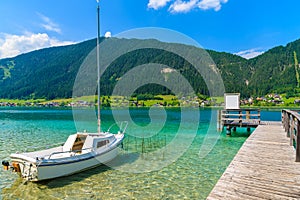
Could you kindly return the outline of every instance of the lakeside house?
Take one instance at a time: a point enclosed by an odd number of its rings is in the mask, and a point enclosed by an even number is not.
[[[284,104],[284,102],[282,96],[277,94],[269,94],[265,96],[255,97],[251,97],[247,99],[241,99],[240,103],[242,104],[240,105],[251,105],[264,104],[268,104],[279,105]]]

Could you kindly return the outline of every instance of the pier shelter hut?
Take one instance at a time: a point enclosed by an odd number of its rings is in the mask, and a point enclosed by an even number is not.
[[[240,93],[225,93],[224,96],[225,106],[225,110],[239,110],[240,108]]]

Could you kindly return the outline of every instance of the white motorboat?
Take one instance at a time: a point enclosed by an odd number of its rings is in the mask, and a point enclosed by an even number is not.
[[[19,172],[22,177],[29,181],[38,181],[70,175],[108,162],[115,158],[118,154],[118,150],[124,137],[124,131],[114,134],[107,132],[99,134],[97,133],[77,133],[69,136],[64,145],[49,149],[25,153],[19,153],[11,154],[11,164],[5,161],[1,162],[6,169],[11,168],[16,172]]]
[[[2,161],[2,164],[6,170],[11,169],[16,172],[19,172],[22,177],[29,181],[38,181],[70,175],[108,162],[117,156],[119,147],[122,143],[128,123],[121,123],[119,127],[120,129],[117,134],[112,134],[109,127],[108,132],[102,132],[101,129],[100,106],[100,73],[99,50],[100,33],[99,16],[100,9],[99,4],[99,0],[97,8],[98,26],[97,48],[98,92],[98,133],[78,133],[70,135],[64,145],[49,149],[25,153],[15,153],[10,155],[11,159],[11,164],[7,161]]]

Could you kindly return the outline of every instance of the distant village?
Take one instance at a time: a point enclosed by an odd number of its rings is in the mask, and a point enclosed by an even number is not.
[[[0,106],[7,107],[18,107],[22,106],[29,107],[91,107],[95,105],[86,101],[78,101],[69,103],[61,102],[53,102],[39,103],[33,102],[27,101],[29,102],[21,103],[4,102],[0,102]]]
[[[261,97],[255,97],[257,98],[252,97],[248,99],[242,99],[240,103],[242,104],[240,105],[246,105],[263,106],[287,106],[300,105],[300,97],[299,99],[295,99],[294,101],[287,103],[281,95],[275,94],[268,94],[268,95]]]
[[[106,107],[148,107],[152,106],[161,107],[177,107],[181,106],[186,107],[209,107],[211,106],[220,107],[224,106],[224,100],[221,101],[214,98],[206,99],[201,99],[198,97],[180,97],[178,100],[175,96],[171,99],[165,100],[163,98],[154,100],[139,100],[131,98],[123,97],[101,97],[101,106]],[[79,100],[67,101],[62,100],[58,101],[50,101],[46,102],[32,101],[29,100],[24,102],[12,102],[6,101],[0,102],[0,107],[21,107],[19,106],[28,107],[52,107],[83,108],[94,107],[95,105],[94,101]],[[284,102],[284,100],[281,95],[275,94],[270,94],[260,97],[255,97],[245,98],[240,100],[240,105],[243,106],[293,106],[300,105],[300,98],[288,103]]]
[[[284,103],[283,99],[280,95],[276,94],[269,94],[265,97],[259,97],[253,98],[255,97],[251,97],[248,99],[242,99],[240,103],[242,104],[240,105],[250,105],[262,103],[269,103],[275,105],[285,104]]]

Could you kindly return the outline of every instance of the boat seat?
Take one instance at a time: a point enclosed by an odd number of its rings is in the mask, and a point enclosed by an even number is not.
[[[85,141],[82,147],[82,153],[86,153],[91,152],[93,145],[94,138],[91,136],[87,136]]]
[[[67,140],[63,146],[62,152],[63,151],[64,152],[71,151],[74,143],[77,137],[77,134],[72,134],[74,135],[70,135]]]

